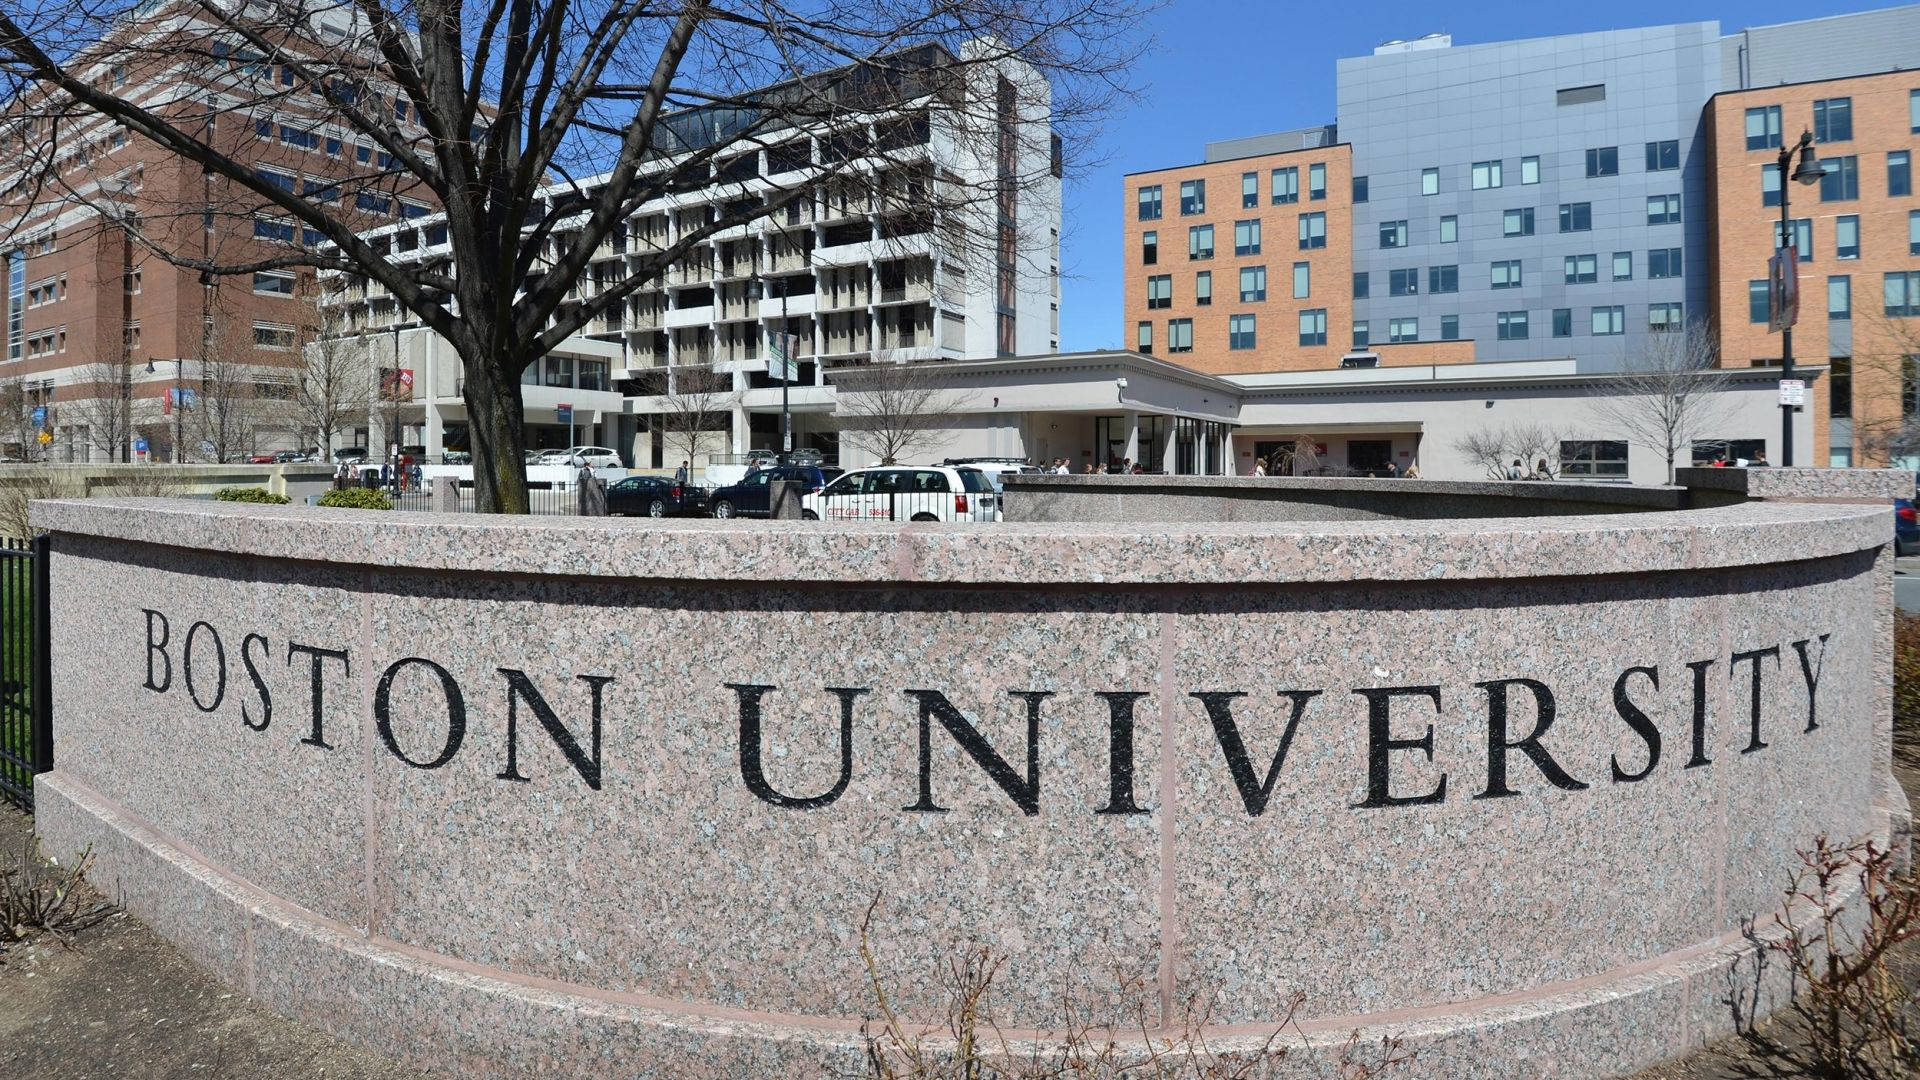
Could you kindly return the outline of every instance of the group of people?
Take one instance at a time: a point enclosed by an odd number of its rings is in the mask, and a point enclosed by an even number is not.
[[[389,451],[388,459],[379,469],[379,486],[397,494],[421,489],[423,484],[421,464],[410,454],[403,454],[396,446]],[[339,463],[334,474],[334,487],[341,488],[360,486],[363,471],[361,462],[349,460]]]

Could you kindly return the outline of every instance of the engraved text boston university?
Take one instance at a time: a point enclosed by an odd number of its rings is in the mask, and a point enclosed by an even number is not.
[[[1561,702],[1549,683],[1530,677],[1492,679],[1456,686],[1433,684],[1298,689],[1181,691],[1180,721],[1207,723],[1241,808],[1252,817],[1270,809],[1296,739],[1329,725],[1364,724],[1363,750],[1355,761],[1359,809],[1422,806],[1458,799],[1501,799],[1552,789],[1578,793],[1599,784],[1633,784],[1653,776],[1662,765],[1679,772],[1714,765],[1710,729],[1734,724],[1738,754],[1758,753],[1782,738],[1819,731],[1819,684],[1831,634],[1822,634],[1675,665],[1628,665],[1614,678],[1605,711],[1619,724],[1618,739],[1600,748],[1572,745],[1554,729]],[[796,716],[787,725],[817,733],[836,765],[832,781],[793,791],[764,759],[766,713],[793,695],[773,685],[727,682],[722,691],[738,723],[738,778],[756,799],[784,810],[828,809],[845,794],[858,770],[854,738],[863,714],[889,693],[912,711],[916,768],[904,791],[906,813],[945,813],[955,784],[935,770],[935,745],[949,742],[1024,815],[1039,815],[1043,802],[1042,727],[1069,708],[1105,719],[1106,794],[1095,815],[1149,814],[1152,784],[1137,781],[1136,727],[1160,721],[1160,706],[1150,690],[1065,691],[1013,689],[1002,691],[1025,736],[993,743],[944,690],[925,688],[822,687],[831,700],[830,717]],[[568,769],[589,790],[602,790],[606,717],[618,709],[617,679],[610,675],[577,675],[566,684],[502,665],[487,687],[463,686],[447,668],[430,659],[410,655],[379,666],[368,707],[379,742],[392,757],[418,770],[442,769],[475,742],[501,782],[567,781]],[[332,752],[328,705],[356,688],[349,651],[220,630],[205,620],[181,629],[161,611],[144,609],[144,690],[183,694],[200,713],[232,712],[246,729],[266,733],[276,715],[275,691],[295,702],[291,720],[300,745]],[[1445,770],[1435,763],[1437,717],[1464,707],[1485,719],[1474,731],[1473,768]],[[389,709],[397,684],[432,706],[438,730],[428,745],[403,746]],[[1791,716],[1766,713],[1766,687],[1785,679],[1798,699]],[[1254,714],[1280,733],[1269,745],[1255,745],[1241,727]],[[489,726],[495,717],[501,732],[470,737],[470,728]],[[1717,717],[1717,701],[1732,701],[1732,717]]]

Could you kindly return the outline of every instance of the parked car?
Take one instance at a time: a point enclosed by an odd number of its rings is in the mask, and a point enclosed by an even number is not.
[[[997,491],[1003,490],[1004,484],[1002,477],[1009,473],[1030,474],[1037,474],[1045,471],[1028,463],[1024,459],[1008,458],[975,458],[973,459],[948,459],[944,464],[952,467],[977,469],[986,475]]]
[[[269,452],[267,453],[255,453],[250,455],[245,458],[246,463],[253,464],[271,464],[276,462],[277,454]]]
[[[332,455],[332,462],[336,464],[365,462],[368,458],[369,452],[366,447],[344,447],[335,450]]]
[[[441,463],[448,465],[468,465],[472,463],[472,454],[467,451],[445,451],[441,457]]]
[[[707,513],[710,495],[704,488],[677,483],[670,477],[651,475],[629,476],[615,482],[607,488],[608,515],[641,515],[660,517]]]
[[[275,453],[271,459],[276,463],[305,463],[313,460],[312,456],[304,451],[289,450]]]
[[[562,449],[552,449],[541,452],[534,463],[541,465],[571,465],[576,467],[582,463],[595,468],[617,468],[622,465],[618,454],[609,448],[594,446],[575,446]]]
[[[758,469],[750,473],[739,483],[715,489],[711,492],[710,505],[714,517],[723,519],[744,516],[766,517],[770,514],[770,484],[775,478],[802,484],[802,501],[826,487],[826,479],[819,468],[806,465],[790,465]]]
[[[1894,541],[1896,556],[1905,556],[1920,553],[1920,513],[1916,513],[1916,500],[1903,498],[1895,500],[1895,534]]]
[[[849,471],[817,494],[802,498],[803,517],[810,519],[897,521],[986,522],[1001,520],[999,494],[988,475],[977,468],[946,466],[881,466]]]

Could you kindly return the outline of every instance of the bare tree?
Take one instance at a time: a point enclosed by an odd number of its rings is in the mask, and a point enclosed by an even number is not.
[[[78,372],[78,382],[86,396],[77,397],[64,406],[87,429],[89,441],[104,454],[108,462],[129,460],[135,421],[135,406],[133,398],[133,362],[124,351],[121,356],[87,365]]]
[[[1850,415],[1863,464],[1883,464],[1920,455],[1920,415],[1912,388],[1920,385],[1920,319],[1887,316],[1864,307],[1854,312],[1853,347],[1847,389],[1851,399]],[[1830,386],[1829,395],[1839,392],[1837,381]],[[1835,367],[1834,377],[1843,374]]]
[[[694,462],[702,452],[710,452],[716,433],[728,431],[735,399],[731,374],[700,367],[682,367],[667,371],[666,392],[660,397],[664,448],[671,458]]]
[[[1695,319],[1681,329],[1646,334],[1639,349],[1626,358],[1622,375],[1607,380],[1590,401],[1591,409],[1603,424],[1663,456],[1668,484],[1673,481],[1676,464],[1683,452],[1690,455],[1692,442],[1726,421],[1732,413],[1732,400],[1725,396],[1729,374],[1717,366],[1718,352],[1714,336],[1705,321]]]
[[[878,362],[828,372],[836,388],[836,405],[832,420],[840,435],[841,446],[873,455],[881,464],[892,465],[909,456],[941,445],[951,418],[966,409],[971,397],[948,387],[936,364],[925,362],[898,362],[884,358]]]
[[[1508,479],[1513,468],[1518,467],[1521,475],[1531,479],[1552,479],[1557,472],[1561,432],[1543,423],[1520,421],[1495,428],[1475,429],[1454,440],[1453,447],[1458,454],[1483,470],[1490,479]]]
[[[1482,469],[1490,479],[1502,479],[1506,477],[1507,464],[1512,458],[1508,453],[1506,431],[1502,428],[1472,429],[1454,440],[1453,449],[1470,463]]]
[[[17,375],[0,377],[0,444],[4,444],[6,459],[25,463],[41,456],[36,439],[38,430],[31,420],[33,404],[27,391],[24,379]]]
[[[1056,199],[1062,163],[1078,159],[1139,49],[1142,0],[946,0],[934,5],[877,0],[498,0],[474,8],[449,0],[275,0],[0,0],[0,71],[14,97],[10,131],[28,159],[11,191],[15,203],[56,198],[95,207],[166,261],[216,275],[304,265],[373,280],[461,357],[480,509],[526,513],[521,375],[530,364],[696,254],[717,234],[819,200],[877,215],[879,239],[921,232],[972,240],[984,274],[997,252],[1044,269],[1043,244],[1004,243],[993,222],[1022,198]],[[205,170],[208,205],[139,221],[98,179],[112,170],[111,153],[80,160],[61,146],[123,130]],[[309,190],[255,169],[253,123],[337,130],[372,150],[365,169]],[[443,263],[418,260],[365,235],[367,213],[400,195],[445,208],[451,256]],[[714,213],[638,243],[628,233],[643,204],[689,191],[730,191]],[[206,250],[202,213],[243,225],[262,216],[286,223],[277,249]],[[759,169],[761,150],[779,167]]]
[[[300,361],[289,412],[301,441],[311,441],[322,461],[332,452],[335,436],[354,425],[368,423],[376,391],[374,368],[365,337],[325,332],[315,319],[302,326],[296,343]]]

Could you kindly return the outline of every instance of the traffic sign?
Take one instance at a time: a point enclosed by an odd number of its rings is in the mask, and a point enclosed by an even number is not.
[[[37,434],[39,443],[43,445],[50,444],[53,440],[53,436],[51,432],[43,430]]]
[[[136,438],[134,445],[135,452],[141,454],[145,454],[149,452],[150,448],[149,442],[145,437]]]
[[[33,408],[32,417],[32,423],[36,426],[45,426],[47,415],[47,409],[44,405]]]
[[[556,419],[558,423],[572,424],[573,420],[573,406],[569,403],[560,403],[556,405]]]
[[[1805,404],[1805,396],[1806,384],[1804,380],[1796,379],[1781,379],[1779,383],[1779,404],[1783,406],[1792,406],[1797,407]]]

